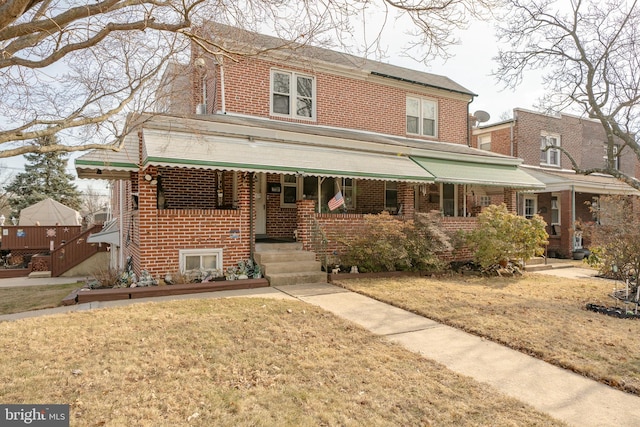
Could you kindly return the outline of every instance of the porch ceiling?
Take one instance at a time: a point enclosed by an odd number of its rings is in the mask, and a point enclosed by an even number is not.
[[[144,129],[144,140],[146,157],[143,161],[146,165],[260,172],[333,177],[360,178],[379,180],[414,182],[434,182],[434,176],[414,162],[407,155],[349,149],[333,146],[320,146],[303,142],[267,141],[256,138],[240,138],[232,136],[148,129]]]
[[[572,190],[576,192],[595,194],[620,195],[633,195],[640,196],[640,191],[639,191],[609,175],[579,175],[572,171],[553,171],[530,168],[526,168],[526,172],[540,181],[546,184],[546,192],[556,192]]]
[[[545,189],[544,183],[533,177],[522,170],[516,165],[483,163],[431,158],[415,156],[411,156],[411,159],[430,173],[435,176],[437,182],[456,184],[473,184],[487,186],[497,186],[510,188]]]

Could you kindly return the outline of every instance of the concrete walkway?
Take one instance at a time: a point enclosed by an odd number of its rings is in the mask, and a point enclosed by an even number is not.
[[[301,300],[320,307],[401,345],[440,363],[454,371],[491,385],[501,392],[531,405],[535,408],[571,425],[580,426],[640,426],[640,397],[628,394],[492,342],[361,295],[330,285],[318,284],[283,287],[279,289]]]
[[[491,385],[499,391],[529,404],[537,409],[571,425],[580,426],[640,426],[640,398],[620,391],[497,344],[375,300],[329,284],[312,284],[217,292],[166,297],[93,303],[31,312],[0,316],[0,321],[10,321],[28,317],[82,310],[125,305],[150,301],[202,298],[248,297],[284,298],[297,299],[320,307],[437,362],[456,372]],[[586,272],[579,268],[563,268],[556,271],[563,277],[577,277],[594,274],[592,270]]]

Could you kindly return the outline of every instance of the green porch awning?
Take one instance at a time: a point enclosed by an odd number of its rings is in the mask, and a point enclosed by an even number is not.
[[[422,183],[434,182],[434,177],[424,169],[418,166],[406,155],[350,149],[336,146],[322,146],[300,142],[296,143],[281,141],[267,141],[256,138],[245,138],[172,131],[158,131],[154,129],[144,129],[144,150],[147,155],[142,164],[161,166],[244,171],[332,177],[361,178],[377,180]]]
[[[455,160],[430,158],[417,156],[411,156],[411,159],[431,174],[436,177],[435,182],[454,184],[473,184],[487,186],[497,186],[510,188],[537,189],[544,189],[545,185],[541,182],[522,170],[515,164],[500,164],[485,162],[474,162]]]

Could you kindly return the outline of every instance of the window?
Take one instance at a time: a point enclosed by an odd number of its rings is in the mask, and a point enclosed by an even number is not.
[[[315,81],[313,77],[290,72],[278,71],[273,70],[271,77],[271,94],[272,98],[271,113],[275,115],[282,115],[296,118],[315,119]]]
[[[281,205],[284,207],[295,207],[296,203],[298,199],[298,187],[297,180],[296,176],[292,175],[283,175],[281,179],[282,186],[281,201]]]
[[[482,150],[489,151],[491,151],[491,135],[489,134],[487,135],[483,135],[478,137],[478,148]]]
[[[454,184],[446,184],[442,183],[441,186],[441,210],[444,216],[448,216],[450,217],[457,216],[457,186]]]
[[[550,209],[551,217],[551,225],[558,225],[561,223],[560,220],[560,213],[559,196],[554,194],[551,198],[551,205]]]
[[[540,139],[540,164],[545,165],[560,166],[560,155],[561,153],[559,149],[554,147],[560,147],[560,135],[554,134],[549,134],[542,132]],[[552,147],[552,148],[545,149],[548,147]]]
[[[321,178],[313,176],[300,179],[292,175],[286,175],[282,177],[282,184],[281,205],[284,207],[295,207],[296,200],[301,199],[312,200],[316,201],[315,210],[318,211],[318,204],[320,201],[321,211],[328,212],[328,202],[337,192],[339,188],[342,193],[346,208],[351,209],[355,208],[356,181],[350,178]]]
[[[355,208],[356,204],[355,194],[355,190],[356,184],[354,179],[348,178],[342,178],[342,191],[345,202],[347,209]]]
[[[398,197],[397,182],[385,182],[385,210],[389,211],[393,213],[396,213],[398,209]]]
[[[523,206],[523,211],[525,218],[530,219],[537,213],[537,198],[534,196],[525,196]]]
[[[490,205],[491,203],[491,196],[487,195],[481,195],[480,197],[479,204],[480,206],[485,207]]]
[[[618,149],[619,149],[617,145],[614,145],[613,148],[613,165],[612,165],[614,169],[619,170],[619,164]],[[605,167],[608,167],[608,159],[607,146],[605,143],[604,152],[604,157],[603,155],[604,163]]]
[[[186,249],[179,251],[179,258],[180,271],[184,273],[203,270],[213,270],[215,269],[222,270],[222,249]]]
[[[436,136],[437,130],[437,105],[435,101],[424,99],[408,97],[406,101],[406,129],[407,133],[428,136]]]

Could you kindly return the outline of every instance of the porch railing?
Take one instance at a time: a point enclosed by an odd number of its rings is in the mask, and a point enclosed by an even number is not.
[[[98,224],[69,240],[51,252],[51,272],[54,277],[59,276],[73,267],[88,259],[92,256],[99,252],[103,252],[107,250],[107,245],[95,243],[87,243],[87,239],[90,234],[98,232],[102,229],[102,225]]]

